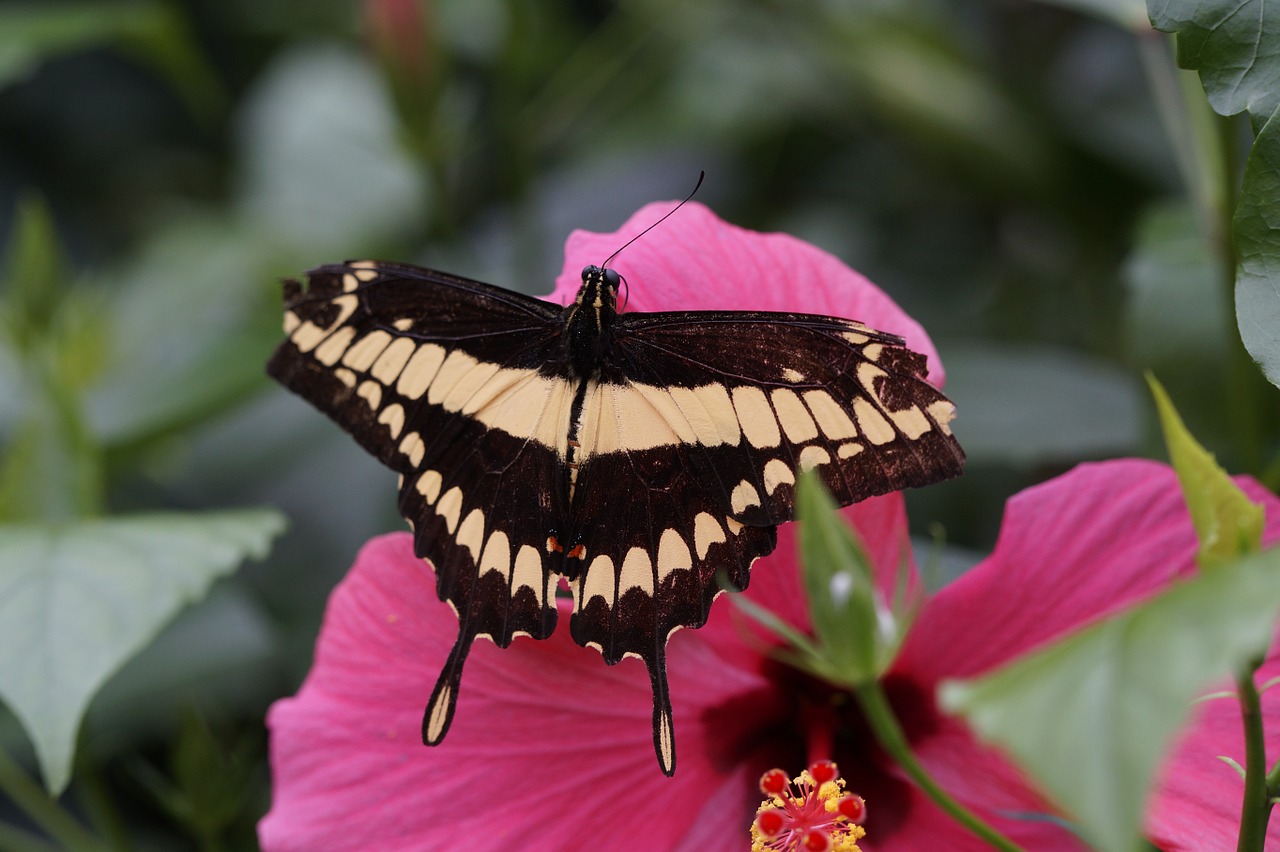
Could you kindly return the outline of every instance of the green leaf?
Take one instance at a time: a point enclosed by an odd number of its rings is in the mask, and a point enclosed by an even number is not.
[[[72,2],[55,4],[28,2],[0,6],[0,86],[26,75],[45,58],[148,28],[161,9],[158,5],[139,3]]]
[[[243,510],[194,514],[162,514],[87,521],[67,525],[33,524],[0,526],[0,695],[22,722],[33,741],[48,790],[58,794],[69,781],[76,734],[87,705],[102,683],[133,655],[143,648],[182,607],[205,596],[212,581],[232,571],[244,558],[262,558],[285,524],[282,516],[274,510]]]
[[[10,3],[0,6],[0,87],[15,82],[28,75],[43,62],[55,56],[101,44],[114,44],[133,52],[162,71],[196,113],[210,115],[210,107],[221,109],[225,98],[214,75],[174,9],[161,2],[83,0],[79,2],[42,3],[29,0],[24,3]]]
[[[1221,115],[1233,115],[1247,109],[1256,124],[1272,114],[1280,103],[1280,16],[1266,0],[1148,0],[1147,7],[1155,29],[1176,33],[1178,63],[1181,67],[1198,71],[1213,109]]]
[[[1280,550],[1271,550],[1180,583],[1156,597],[979,679],[943,684],[939,700],[948,711],[963,714],[981,738],[1007,751],[1074,817],[1087,840],[1103,850],[1132,851],[1156,768],[1186,718],[1195,695],[1213,680],[1240,669],[1267,649],[1280,603]]]
[[[40,196],[26,195],[19,199],[14,229],[6,246],[7,265],[0,279],[6,283],[3,311],[10,339],[18,351],[27,351],[35,341],[48,333],[66,279],[65,262],[48,206]]]
[[[1147,380],[1155,399],[1171,460],[1176,472],[1199,539],[1197,562],[1203,568],[1215,567],[1261,549],[1264,520],[1264,507],[1251,501],[1185,427],[1167,394],[1153,375],[1147,374]]]
[[[1280,117],[1273,115],[1259,131],[1247,162],[1233,224],[1233,237],[1238,255],[1235,297],[1237,321],[1244,345],[1272,384],[1280,386],[1280,219],[1276,215],[1277,201],[1280,197]]]
[[[836,504],[815,473],[804,471],[796,484],[796,504],[803,579],[819,655],[831,678],[849,685],[864,683],[877,677],[892,658],[898,638],[893,619],[878,599],[869,562],[857,535],[838,513]]]

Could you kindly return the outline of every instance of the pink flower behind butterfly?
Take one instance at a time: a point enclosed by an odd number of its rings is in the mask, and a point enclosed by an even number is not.
[[[756,783],[764,770],[831,756],[868,807],[866,850],[981,849],[981,845],[932,805],[873,747],[852,705],[835,691],[774,662],[761,638],[721,599],[704,628],[675,633],[666,653],[680,760],[675,778],[665,778],[654,764],[650,728],[652,697],[644,666],[634,659],[606,668],[597,652],[573,645],[565,624],[547,641],[519,639],[506,651],[482,642],[472,652],[449,738],[435,749],[420,744],[421,710],[457,632],[455,613],[436,599],[431,569],[413,556],[411,536],[401,532],[369,541],[331,598],[311,672],[296,697],[278,702],[270,713],[274,803],[258,829],[265,850],[743,849],[760,796]],[[1063,633],[1154,592],[1191,567],[1195,541],[1171,471],[1160,464],[1130,461],[1088,466],[1011,499],[996,553],[926,603],[885,685],[919,757],[951,793],[1031,850],[1080,849],[1069,832],[1049,821],[1014,818],[1049,810],[1014,767],[974,741],[961,722],[937,714],[931,697],[938,680],[985,671]],[[873,285],[828,255],[790,236],[757,234],[727,225],[700,205],[692,204],[622,254],[613,266],[629,281],[631,309],[770,309],[838,314],[902,335],[911,347],[928,355],[936,382],[942,373],[925,333]],[[1232,748],[1213,738],[1176,765],[1201,785],[1190,793],[1174,771],[1154,810],[1156,831],[1196,824],[1203,838],[1230,828],[1239,783],[1214,756]],[[892,588],[907,527],[902,498],[894,493],[843,510],[863,537],[883,588]],[[756,562],[747,596],[803,629],[807,627],[791,525],[781,527],[777,552]],[[670,206],[650,205],[613,235],[572,234],[554,300],[571,298],[583,266],[601,261]],[[1265,498],[1272,519],[1280,502],[1253,489],[1252,496]],[[1269,699],[1265,706],[1280,724],[1280,707]],[[1206,714],[1231,713],[1218,701]],[[810,756],[815,746],[835,753]]]

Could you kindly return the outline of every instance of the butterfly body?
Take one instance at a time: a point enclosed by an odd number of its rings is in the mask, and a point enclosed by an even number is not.
[[[702,626],[719,591],[746,588],[752,562],[775,549],[777,524],[792,518],[795,478],[801,469],[815,469],[841,504],[959,474],[964,456],[948,427],[955,407],[924,379],[924,357],[904,347],[902,339],[849,320],[805,314],[717,311],[617,312],[618,273],[586,266],[576,300],[564,308],[483,283],[412,265],[365,261],[319,267],[303,283],[286,282],[286,334],[268,367],[270,374],[321,409],[401,477],[399,508],[415,532],[415,549],[436,571],[437,594],[459,614],[459,635],[423,714],[423,741],[440,743],[451,724],[466,655],[479,635],[504,648],[520,635],[546,639],[558,622],[557,587],[563,578],[574,597],[569,627],[574,642],[597,649],[610,665],[630,655],[645,661],[654,691],[654,741],[663,772],[674,772],[674,741],[665,665],[666,640],[677,628]]]

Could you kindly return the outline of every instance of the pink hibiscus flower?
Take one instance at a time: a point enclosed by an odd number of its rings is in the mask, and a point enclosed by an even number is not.
[[[817,756],[835,757],[851,789],[868,801],[864,850],[984,849],[908,783],[872,744],[853,705],[829,688],[776,663],[756,633],[722,600],[701,630],[676,632],[666,655],[681,765],[674,779],[663,777],[652,762],[650,679],[636,659],[605,668],[597,652],[574,645],[563,626],[547,641],[520,639],[505,651],[483,642],[472,651],[449,738],[437,749],[420,745],[421,709],[456,636],[456,617],[435,595],[433,580],[404,532],[371,540],[330,600],[312,671],[296,697],[277,702],[269,716],[275,789],[272,809],[259,826],[264,849],[742,849],[759,800],[758,779],[772,765],[798,768]],[[1014,767],[974,741],[962,723],[938,714],[932,696],[939,680],[984,672],[1068,631],[1157,591],[1173,577],[1192,570],[1195,539],[1172,473],[1163,464],[1129,461],[1086,466],[1012,499],[995,554],[926,603],[885,684],[918,757],[954,796],[1029,849],[1080,849],[1068,832],[1051,822],[1015,818],[1051,811]],[[787,236],[753,234],[726,225],[696,204],[628,250],[615,265],[632,284],[631,308],[739,308],[800,310],[849,316],[900,334],[937,364],[931,343],[886,296],[831,257]],[[1193,734],[1180,752],[1153,811],[1153,837],[1176,836],[1194,821],[1199,839],[1232,830],[1239,790],[1234,774],[1214,758],[1235,743]],[[809,624],[799,580],[792,527],[785,525],[775,554],[756,562],[747,596],[803,629]],[[907,528],[902,498],[891,494],[843,510],[861,532],[883,589],[892,588]],[[644,208],[615,235],[573,234],[555,299],[576,288],[580,267],[599,262],[667,207]],[[1233,712],[1227,701],[1213,703],[1201,723]],[[1249,486],[1276,519],[1277,499]]]

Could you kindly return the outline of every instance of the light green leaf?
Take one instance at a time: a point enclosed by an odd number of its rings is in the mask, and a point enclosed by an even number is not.
[[[1239,258],[1235,292],[1237,319],[1242,340],[1250,354],[1273,384],[1280,386],[1280,219],[1277,215],[1277,201],[1280,197],[1280,117],[1274,114],[1258,132],[1246,166],[1237,207],[1233,221],[1233,236]]]
[[[1267,649],[1280,603],[1280,550],[1271,550],[1180,583],[1156,597],[979,679],[943,684],[939,699],[947,710],[964,715],[980,737],[1007,750],[1074,818],[1088,840],[1102,850],[1130,852],[1135,843],[1143,810],[1159,761],[1187,717],[1198,690],[1242,667]]]
[[[368,60],[355,51],[332,45],[311,45],[286,53],[265,73],[245,104],[242,130],[246,167],[241,183],[242,207],[255,228],[297,251],[339,258],[413,232],[423,217],[424,178],[398,140],[396,119],[385,82]]]
[[[110,340],[96,352],[105,374],[84,398],[91,434],[108,447],[136,443],[215,415],[264,384],[263,361],[279,335],[279,289],[267,272],[269,249],[251,229],[209,217],[195,216],[172,223],[155,234],[134,262],[110,275],[103,288],[110,298],[99,310]]]
[[[1147,380],[1155,399],[1168,450],[1193,521],[1199,541],[1197,561],[1202,568],[1215,567],[1261,549],[1264,520],[1264,507],[1251,501],[1185,427],[1167,394],[1153,375],[1147,374]]]
[[[85,521],[64,525],[30,524],[0,526],[0,695],[25,727],[33,741],[48,790],[58,794],[69,781],[76,734],[87,705],[102,683],[132,656],[142,649],[183,606],[204,597],[212,581],[232,571],[243,559],[265,557],[271,540],[284,529],[284,518],[273,510],[243,510],[194,514],[163,514]]]
[[[801,553],[802,575],[819,655],[831,679],[850,685],[864,683],[877,677],[892,659],[898,640],[892,616],[877,598],[871,568],[863,548],[855,533],[839,514],[835,502],[818,477],[809,470],[801,474],[796,487],[796,515],[800,522],[798,540]]]
[[[1221,115],[1233,115],[1247,109],[1257,124],[1272,114],[1280,103],[1280,16],[1266,0],[1148,0],[1147,5],[1153,26],[1159,30],[1176,33],[1178,62],[1181,67],[1198,71],[1213,109]]]

